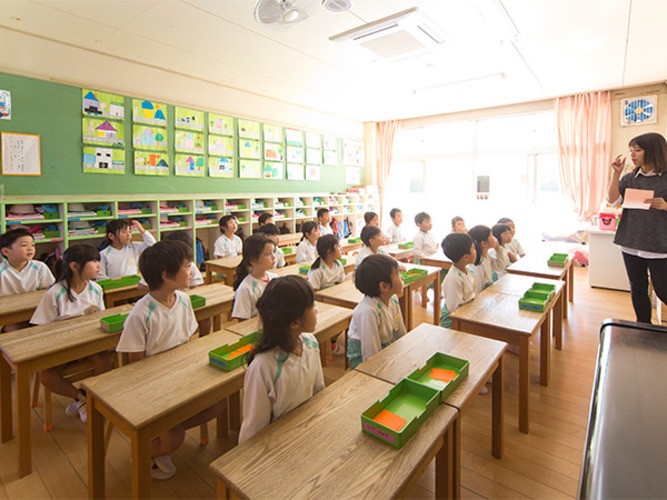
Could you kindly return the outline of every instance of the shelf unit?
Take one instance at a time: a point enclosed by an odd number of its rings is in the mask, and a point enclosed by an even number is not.
[[[140,195],[77,196],[59,197],[30,196],[8,197],[0,201],[0,225],[2,232],[23,225],[33,227],[37,224],[53,224],[58,230],[58,236],[36,239],[39,254],[56,244],[63,250],[71,244],[89,244],[98,247],[105,236],[105,226],[109,220],[120,218],[137,219],[158,241],[162,233],[173,231],[189,231],[191,236],[200,238],[207,248],[212,249],[215,241],[219,237],[218,220],[224,215],[231,214],[239,217],[239,225],[247,237],[258,227],[257,218],[260,213],[266,211],[274,213],[274,222],[279,228],[286,227],[289,233],[297,232],[304,221],[315,220],[318,208],[330,208],[333,217],[342,222],[346,216],[353,224],[353,235],[357,236],[363,225],[363,212],[376,209],[378,205],[376,196],[353,193],[294,193],[290,194],[270,194]],[[7,211],[13,204],[54,205],[58,211],[55,219],[6,221]],[[73,203],[78,210],[96,211],[103,206],[109,207],[109,212],[95,215],[76,215],[72,210]],[[141,240],[138,230],[133,232],[134,239]],[[98,232],[91,233],[96,227]]]

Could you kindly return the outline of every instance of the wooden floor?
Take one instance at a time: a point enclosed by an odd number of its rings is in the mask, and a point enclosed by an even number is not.
[[[518,432],[518,356],[507,353],[505,367],[505,455],[500,461],[491,456],[491,395],[480,395],[464,416],[462,428],[462,497],[467,498],[563,498],[576,496],[597,352],[599,327],[602,320],[609,317],[634,320],[628,293],[588,288],[587,269],[576,269],[575,301],[565,327],[563,351],[552,350],[552,375],[549,387],[539,386],[538,339],[531,360],[531,431],[528,435]],[[16,476],[16,439],[0,445],[0,499],[31,498],[87,498],[87,450],[85,425],[63,413],[67,400],[54,396],[54,429],[48,433],[43,432],[43,408],[41,403],[32,413],[33,451],[33,474],[21,479]],[[199,446],[199,430],[189,430],[185,443],[173,457],[179,471],[170,481],[152,481],[153,495],[157,498],[213,498],[215,494],[214,480],[207,465],[232,445],[215,439],[215,430],[211,423],[211,442],[206,446]],[[130,493],[130,443],[122,434],[114,431],[107,456],[107,495],[113,498],[128,497]],[[434,471],[432,463],[409,495],[414,498],[434,498]],[[324,369],[328,384],[343,374],[343,358],[338,357]],[[427,309],[421,309],[415,301],[415,325],[432,317],[431,301]]]

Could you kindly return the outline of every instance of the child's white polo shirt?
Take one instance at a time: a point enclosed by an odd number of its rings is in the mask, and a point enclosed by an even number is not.
[[[214,242],[214,256],[217,258],[224,258],[237,256],[242,254],[242,249],[243,245],[242,241],[238,235],[234,235],[232,239],[229,239],[224,233]]]
[[[472,266],[474,270],[477,284],[477,293],[479,293],[487,287],[491,285],[497,278],[497,275],[494,280],[494,275],[491,261],[488,256],[485,256],[480,259],[480,263],[478,265]]]
[[[364,259],[373,254],[372,249],[368,246],[363,246],[359,251],[356,257],[355,264],[355,270],[356,270]]]
[[[169,308],[159,302],[148,293],[134,305],[125,321],[123,331],[116,348],[117,352],[143,352],[148,357],[173,348],[188,342],[190,338],[196,331],[198,326],[189,296],[181,291],[176,291],[174,304]]]
[[[342,282],[345,278],[345,273],[344,266],[337,260],[335,260],[332,267],[327,266],[322,260],[317,269],[311,269],[308,273],[307,278],[311,285],[316,290],[320,290]]]
[[[302,333],[300,337],[302,352],[301,356],[286,353],[277,348],[257,355],[247,368],[244,381],[243,419],[239,436],[239,443],[245,441],[283,415],[309,399],[325,388],[317,340],[312,334]]]
[[[499,245],[498,249],[490,249],[489,253],[491,257],[492,270],[496,272],[498,276],[506,274],[509,266],[510,262],[508,254],[508,250],[503,246]]]
[[[518,257],[520,257],[525,254],[525,252],[520,243],[516,238],[513,238],[510,243],[507,244],[507,249]]]
[[[283,250],[277,246],[275,246],[274,253],[275,258],[274,269],[277,268],[281,268],[285,266],[285,258]]]
[[[326,235],[334,235],[333,230],[330,225],[326,226],[319,224],[320,233],[320,237]]]
[[[51,272],[46,264],[40,261],[30,260],[21,271],[16,270],[9,262],[5,260],[0,265],[0,296],[5,296],[26,293],[47,288],[54,284],[55,280]]]
[[[268,285],[268,281],[279,276],[271,273],[266,273],[268,278],[266,281],[257,279],[249,274],[243,279],[235,293],[234,304],[232,314],[232,318],[247,319],[257,316],[258,312],[256,306],[257,301],[261,296]]]
[[[407,240],[403,233],[400,227],[393,223],[387,228],[387,234],[391,240],[392,243],[401,243]]]
[[[110,278],[116,278],[131,275],[136,275],[138,272],[138,261],[141,254],[145,249],[155,244],[156,240],[147,230],[142,234],[143,242],[132,242],[119,250],[114,248],[110,245],[100,252],[100,271],[97,278],[98,280]]]
[[[318,256],[316,246],[310,243],[309,239],[303,239],[297,247],[296,256],[296,263],[311,262],[315,260]]]
[[[474,299],[477,294],[477,285],[474,271],[467,268],[465,273],[454,266],[452,266],[447,273],[442,284],[442,289],[444,296],[445,305],[449,313],[453,312],[462,305]]]
[[[77,294],[71,290],[72,301],[68,295],[66,282],[60,281],[55,284],[45,293],[33,314],[30,323],[36,325],[40,325],[52,322],[85,315],[105,309],[102,287],[93,281],[88,281],[81,293]]]
[[[420,230],[415,236],[413,241],[414,243],[413,247],[414,253],[417,257],[425,257],[433,254],[438,251],[438,246],[437,244],[431,235]]]

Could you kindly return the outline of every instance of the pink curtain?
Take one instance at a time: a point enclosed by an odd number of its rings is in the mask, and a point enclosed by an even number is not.
[[[558,152],[559,174],[562,191],[574,204],[580,220],[589,220],[598,210],[600,203],[604,200],[609,176],[611,129],[611,101],[610,92],[602,91],[557,98],[555,107],[558,133]]]
[[[395,140],[400,124],[400,120],[388,120],[390,121],[376,122],[377,160],[377,181],[379,194],[380,208],[379,216],[382,217],[384,200],[384,192],[389,175],[391,166]]]

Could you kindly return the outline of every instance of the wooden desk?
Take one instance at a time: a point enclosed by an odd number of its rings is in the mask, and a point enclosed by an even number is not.
[[[406,261],[411,258],[414,254],[414,248],[403,249],[399,248],[398,244],[391,244],[389,245],[385,245],[380,247],[383,252],[389,255],[398,261]]]
[[[145,295],[149,291],[146,289],[139,289],[137,285],[131,285],[131,286],[116,288],[104,292],[105,307],[108,309],[114,307],[119,302],[130,299],[139,298]]]
[[[317,339],[320,349],[320,356],[323,367],[325,366],[327,358],[330,357],[330,342],[333,337],[345,331],[345,346],[347,346],[347,331],[352,315],[352,310],[335,306],[321,302],[315,302],[317,313],[317,326],[313,333]],[[242,336],[247,335],[256,331],[260,328],[260,319],[256,317],[234,324],[227,326],[226,329]]]
[[[452,261],[447,258],[441,250],[431,255],[424,257],[419,257],[419,260],[422,265],[437,267],[444,269],[449,269],[453,265]]]
[[[288,247],[293,249],[291,253],[284,254],[285,262],[288,265],[292,264],[296,262],[296,247]]]
[[[131,440],[132,458],[132,494],[134,498],[150,496],[151,485],[150,468],[150,443],[153,438],[227,397],[235,395],[230,401],[230,416],[236,414],[234,425],[238,425],[238,394],[243,385],[245,367],[226,372],[208,364],[208,351],[237,340],[241,337],[229,331],[215,332],[165,352],[96,377],[85,380],[82,385],[87,390],[88,410],[89,493],[90,498],[102,498],[106,496],[105,479],[104,420],[108,420]]]
[[[568,318],[568,306],[567,302],[573,302],[574,294],[574,271],[573,262],[570,257],[566,262],[564,268],[550,267],[547,262],[551,254],[539,254],[535,255],[530,255],[520,259],[514,263],[507,269],[509,273],[563,281],[567,284],[568,297],[568,301],[564,301],[563,310],[563,317]]]
[[[235,272],[242,259],[242,256],[238,255],[239,256],[216,259],[205,261],[206,271],[206,275],[205,280],[207,284],[212,284],[213,272],[218,272],[225,275],[225,284],[229,286],[233,285],[235,277]]]
[[[121,332],[107,333],[99,328],[100,318],[117,314],[126,314],[133,306],[128,304],[88,315],[29,328],[18,331],[0,335],[0,349],[2,353],[0,360],[0,393],[1,437],[3,443],[12,438],[12,408],[11,366],[15,369],[17,401],[18,470],[20,478],[31,472],[30,374],[108,350],[115,349]],[[206,305],[194,311],[198,321],[212,317],[214,325],[220,325],[220,315],[232,310],[233,292],[229,287],[219,284],[198,287],[185,293],[204,296],[207,300]]]
[[[279,276],[298,275],[302,277],[307,278],[307,274],[300,273],[300,268],[306,266],[311,266],[314,261],[309,261],[296,264],[289,265],[282,268],[272,269],[270,272]],[[348,257],[347,261],[348,263],[343,266],[346,274],[354,270],[354,263]]]
[[[503,355],[508,345],[504,343],[423,323],[355,368],[357,370],[385,381],[391,384],[395,384],[416,370],[424,366],[430,357],[440,352],[469,361],[469,375],[447,399],[446,404],[455,408],[461,413],[461,418],[488,379],[493,375],[492,404],[492,454],[497,458],[502,458],[503,446]],[[456,473],[460,466],[460,455],[455,455],[455,492],[460,488],[460,478]],[[457,419],[453,438],[460,444],[460,425]],[[455,447],[460,451],[460,445]]]
[[[279,234],[279,242],[278,246],[281,247],[296,245],[297,246],[303,236],[299,233],[289,233],[285,234]]]
[[[0,326],[8,325],[16,323],[29,321],[43,296],[46,293],[47,289],[21,294],[0,297]]]
[[[354,243],[350,243],[349,244],[348,239],[342,239],[339,241],[339,245],[342,253],[347,253],[361,248],[364,246],[363,242]]]
[[[218,480],[218,499],[228,497],[285,499],[300,498],[393,498],[405,493],[420,476],[432,459],[436,457],[436,498],[451,497],[452,447],[451,429],[458,411],[446,405],[440,405],[400,451],[362,432],[360,414],[373,404],[386,396],[392,386],[386,382],[353,370],[302,405],[280,418],[259,433],[213,462],[210,467]]]
[[[518,309],[518,295],[493,292],[486,288],[475,299],[451,313],[452,329],[476,334],[481,336],[506,342],[519,347],[519,429],[526,434],[529,429],[530,346],[530,340],[540,329],[540,384],[548,386],[550,371],[550,349],[551,337],[549,317],[555,304],[561,304],[566,301],[551,300],[543,313]],[[556,293],[561,293],[563,285],[560,281]]]

